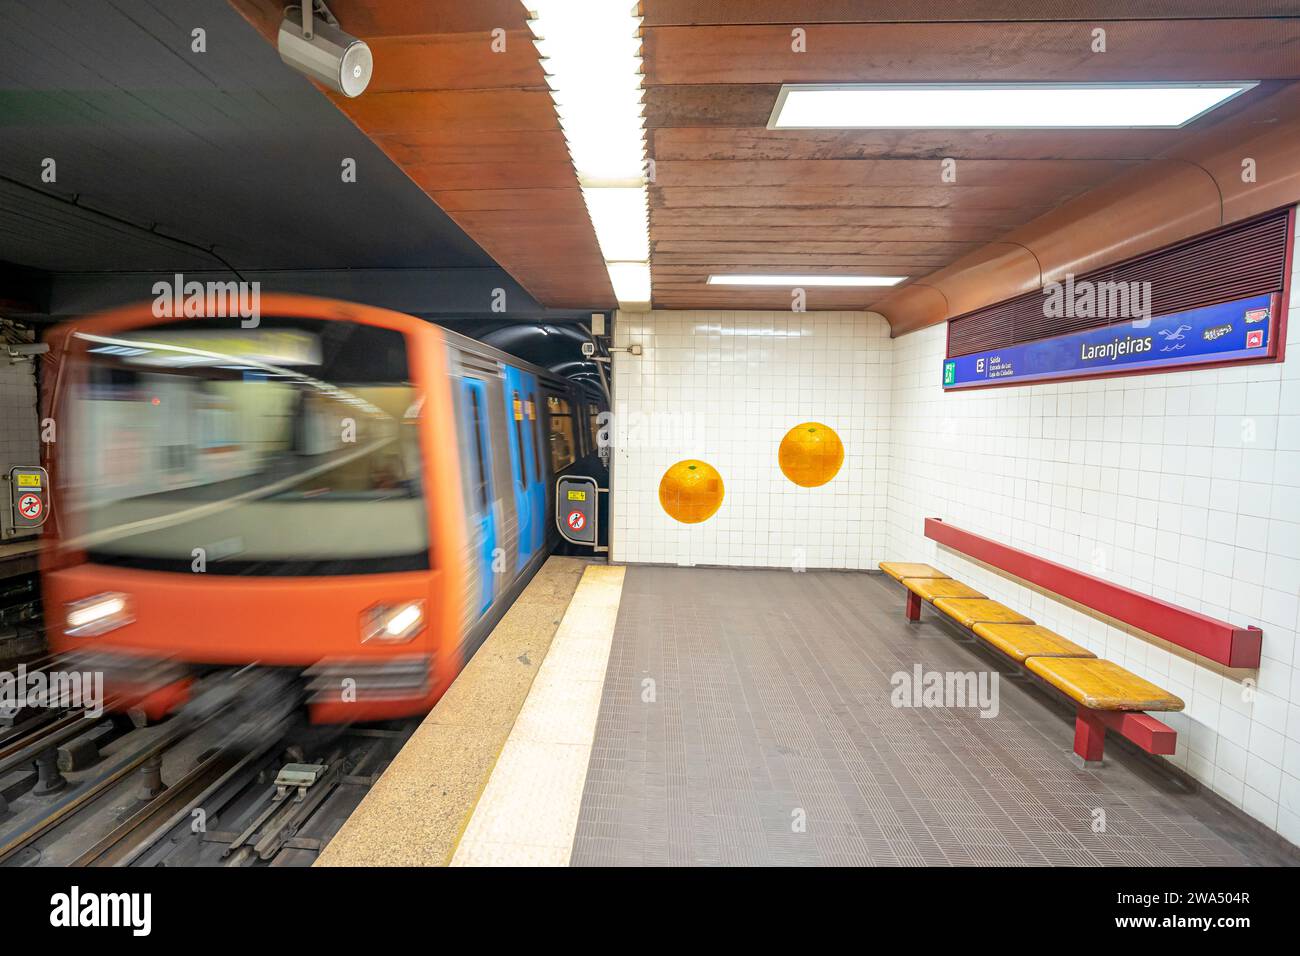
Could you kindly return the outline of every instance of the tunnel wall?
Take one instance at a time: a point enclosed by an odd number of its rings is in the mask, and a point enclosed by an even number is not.
[[[945,347],[944,324],[904,335],[894,341],[887,549],[892,559],[931,563],[1181,696],[1188,708],[1167,721],[1180,732],[1174,762],[1245,811],[1300,845],[1300,670],[1296,656],[1300,585],[1300,285],[1292,284],[1288,323],[1289,362],[944,394],[939,382]],[[1133,636],[943,550],[922,535],[924,517],[933,517],[1239,625],[1257,624],[1265,630],[1260,671],[1227,670],[1153,638]]]
[[[6,473],[15,465],[40,465],[40,460],[35,373],[32,360],[11,363],[5,355],[0,358],[0,472]],[[5,491],[5,507],[9,507],[6,499],[9,492]]]
[[[860,312],[679,312],[618,313],[614,326],[615,346],[642,344],[642,356],[614,352],[613,394],[616,429],[613,474],[612,554],[615,560],[648,563],[827,568],[870,568],[885,556],[891,339],[884,318]],[[806,421],[819,421],[838,432],[847,452],[839,475],[821,488],[803,488],[786,479],[778,465],[778,447],[789,428]],[[692,457],[716,467],[726,488],[721,507],[710,519],[697,524],[679,524],[659,505],[659,482],[670,465]]]

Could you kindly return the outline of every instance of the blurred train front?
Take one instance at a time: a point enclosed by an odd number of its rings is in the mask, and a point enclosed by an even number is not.
[[[53,338],[54,371],[44,385],[58,431],[47,456],[56,496],[44,590],[52,647],[105,674],[106,690],[118,707],[137,707],[156,718],[185,700],[196,678],[215,669],[257,664],[295,674],[316,721],[373,720],[426,711],[461,669],[465,582],[457,558],[465,549],[454,422],[443,332],[410,316],[316,299],[266,296],[258,326],[245,329],[239,319],[157,319],[146,304],[61,328]]]

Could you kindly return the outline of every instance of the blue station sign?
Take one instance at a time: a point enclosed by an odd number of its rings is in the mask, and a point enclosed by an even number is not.
[[[1275,352],[1274,294],[1265,294],[1236,301],[1152,318],[1128,321],[1042,340],[946,359],[943,365],[943,387],[949,389],[1059,379],[1238,360],[1271,357]]]

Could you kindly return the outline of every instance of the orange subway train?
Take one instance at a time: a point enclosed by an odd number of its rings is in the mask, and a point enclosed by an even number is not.
[[[53,496],[42,579],[50,647],[81,667],[103,671],[108,698],[157,719],[190,698],[195,680],[218,670],[257,664],[292,676],[315,722],[370,721],[424,713],[435,703],[557,542],[553,514],[555,476],[596,464],[596,404],[574,383],[478,342],[411,316],[372,307],[302,296],[263,295],[258,318],[158,318],[152,302],[61,325],[48,337],[52,350],[41,388],[55,439],[45,446]]]

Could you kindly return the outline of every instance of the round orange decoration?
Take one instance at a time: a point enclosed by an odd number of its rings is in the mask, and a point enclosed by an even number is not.
[[[707,463],[692,458],[675,463],[664,474],[659,485],[659,500],[665,512],[677,521],[688,524],[700,523],[708,519],[720,508],[724,495],[724,484],[718,471]]]
[[[823,485],[832,480],[841,468],[844,458],[844,447],[837,433],[828,426],[818,422],[804,422],[791,429],[781,441],[778,458],[781,470],[790,481],[803,487],[815,487]]]

